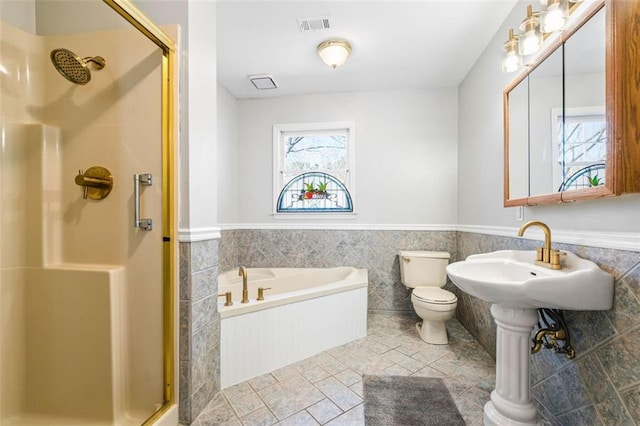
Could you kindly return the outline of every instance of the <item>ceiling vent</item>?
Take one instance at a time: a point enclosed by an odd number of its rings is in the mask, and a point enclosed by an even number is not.
[[[265,74],[260,75],[253,75],[247,76],[256,89],[261,90],[271,89],[275,89],[278,87],[272,76]]]
[[[322,17],[304,18],[298,18],[297,20],[299,29],[303,32],[321,30],[328,29],[331,27],[330,16],[320,16]]]

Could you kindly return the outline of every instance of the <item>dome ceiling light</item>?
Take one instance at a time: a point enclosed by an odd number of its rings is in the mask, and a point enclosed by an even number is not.
[[[323,42],[317,46],[317,50],[320,57],[322,58],[323,62],[330,66],[334,69],[343,64],[344,64],[351,52],[351,45],[345,40],[332,39]]]

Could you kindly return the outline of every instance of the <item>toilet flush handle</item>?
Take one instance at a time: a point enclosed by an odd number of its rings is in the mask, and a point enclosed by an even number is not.
[[[402,258],[404,262],[408,263],[412,260],[410,258],[406,257],[403,256]]]

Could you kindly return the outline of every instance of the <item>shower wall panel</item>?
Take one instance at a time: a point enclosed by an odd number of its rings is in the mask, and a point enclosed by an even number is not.
[[[44,85],[43,68],[44,64],[43,59],[46,55],[44,49],[44,38],[30,34],[14,27],[8,23],[0,21],[0,96],[0,118],[9,119],[15,122],[30,123],[37,121],[34,116],[37,106],[43,105],[44,97],[43,83]]]

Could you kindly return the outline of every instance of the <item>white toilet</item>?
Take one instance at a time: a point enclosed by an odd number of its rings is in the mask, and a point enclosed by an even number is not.
[[[453,317],[457,304],[457,297],[452,293],[442,288],[446,284],[447,278],[446,269],[451,255],[447,252],[423,251],[400,251],[399,256],[401,280],[406,287],[413,289],[411,299],[415,312],[422,318],[423,322],[416,325],[420,336],[425,342],[432,344],[447,344],[448,340],[445,322]]]

